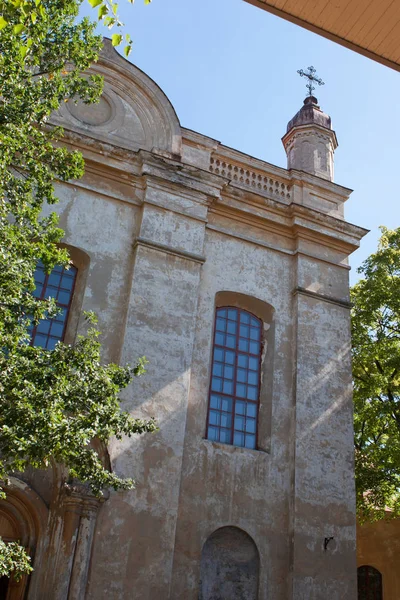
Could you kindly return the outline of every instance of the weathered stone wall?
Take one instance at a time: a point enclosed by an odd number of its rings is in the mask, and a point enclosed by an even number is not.
[[[131,363],[144,354],[149,360],[148,373],[125,392],[122,406],[136,417],[157,417],[159,432],[112,442],[108,450],[112,468],[121,476],[137,478],[136,490],[111,495],[100,507],[80,489],[69,489],[50,506],[49,553],[55,556],[46,577],[47,600],[99,599],[198,600],[201,588],[204,599],[233,599],[238,587],[215,592],[214,550],[207,552],[217,530],[242,531],[231,540],[236,546],[232,556],[238,565],[249,539],[254,546],[253,559],[246,555],[244,571],[229,568],[221,557],[228,578],[246,588],[244,598],[292,600],[355,600],[355,521],[352,453],[347,257],[358,245],[364,231],[343,221],[343,205],[350,191],[300,171],[287,171],[233,151],[208,138],[180,128],[176,115],[162,92],[144,74],[108,49],[98,68],[107,77],[107,97],[92,118],[84,107],[63,108],[57,118],[67,122],[67,141],[84,152],[87,167],[83,181],[60,187],[61,202],[58,206],[66,242],[81,266],[67,337],[71,340],[82,325],[81,310],[96,310],[103,335],[104,359]],[[215,307],[226,303],[251,311],[264,322],[258,451],[205,440]],[[324,548],[325,537],[335,538]]]

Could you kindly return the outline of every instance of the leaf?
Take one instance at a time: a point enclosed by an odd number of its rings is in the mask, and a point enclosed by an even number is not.
[[[132,46],[130,45],[128,45],[124,47],[124,55],[128,58],[129,54],[130,55],[132,48]]]
[[[8,23],[4,18],[3,16],[0,16],[0,30],[1,30],[5,27],[6,27]]]
[[[99,7],[98,12],[98,19],[101,20],[107,15],[108,11],[108,7],[104,4],[103,4]]]
[[[18,35],[19,34],[24,30],[24,25],[22,24],[18,24],[14,26],[14,33]]]
[[[153,1],[151,0],[144,0],[144,4],[147,5],[151,3]]]
[[[101,4],[103,4],[103,0],[88,0],[89,4],[93,7],[91,8],[95,8]]]
[[[37,19],[37,13],[35,12],[31,12],[31,20],[33,24],[35,24]]]
[[[121,34],[113,34],[112,37],[112,44],[114,47],[119,45],[122,41],[123,37]]]

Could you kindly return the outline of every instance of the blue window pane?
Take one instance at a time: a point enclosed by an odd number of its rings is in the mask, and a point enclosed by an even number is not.
[[[260,329],[254,328],[252,327],[250,330],[250,337],[252,340],[259,341],[260,337]]]
[[[222,398],[221,401],[221,410],[227,412],[232,412],[232,399],[230,398]]]
[[[250,357],[249,358],[248,366],[250,370],[256,370],[258,371],[259,366],[259,362],[258,358]]]
[[[53,271],[49,276],[48,279],[48,284],[54,286],[54,287],[58,287],[60,283],[61,278],[61,274]]]
[[[238,397],[245,398],[246,396],[246,385],[238,383],[236,387],[236,393]]]
[[[247,371],[248,370],[239,368],[237,371],[237,381],[242,383],[246,383],[247,375]]]
[[[220,424],[220,414],[219,412],[213,411],[211,409],[209,416],[209,424],[219,426]]]
[[[254,386],[247,386],[247,398],[251,400],[257,400],[258,392],[258,388]]]
[[[241,312],[240,318],[240,322],[244,324],[249,324],[250,322],[250,317],[247,313],[243,312]]]
[[[225,366],[224,371],[224,378],[227,379],[232,380],[233,378],[234,370],[232,366]]]
[[[243,401],[238,400],[235,405],[235,413],[238,415],[244,415],[246,411],[246,403]]]
[[[51,320],[44,320],[40,321],[37,327],[37,332],[46,334],[49,333],[51,322]]]
[[[61,308],[61,309],[57,315],[56,314],[55,320],[56,320],[60,322],[65,322],[67,317],[67,314],[68,312],[66,308]]]
[[[45,348],[46,346],[47,336],[40,334],[37,333],[35,336],[35,344],[36,346]]]
[[[234,435],[234,445],[241,447],[245,446],[244,445],[244,437],[245,437],[243,433],[235,432]]]
[[[239,350],[243,351],[244,352],[248,352],[249,350],[249,341],[242,338],[240,338],[239,341]]]
[[[246,448],[255,449],[256,445],[256,439],[255,435],[251,434],[247,434],[246,437],[245,446]]]
[[[37,269],[34,276],[36,284],[37,283],[44,283],[45,279],[45,272],[41,269]]]
[[[53,270],[54,272],[58,272],[61,273],[64,269],[65,268],[61,265],[56,265]]]
[[[225,334],[224,334],[220,332],[216,332],[215,337],[215,342],[217,345],[224,346],[225,344]]]
[[[236,337],[232,335],[226,335],[226,346],[229,348],[235,348],[236,344]]]
[[[218,440],[218,435],[219,431],[217,428],[213,427],[208,427],[208,432],[207,436],[209,440],[215,441]]]
[[[258,385],[258,373],[254,371],[249,371],[248,374],[248,383],[252,385]]]
[[[53,298],[57,298],[58,288],[53,286],[48,285],[46,286],[45,297],[47,298],[51,297]]]
[[[222,317],[226,317],[227,315],[227,310],[225,309],[217,309],[217,315]]]
[[[242,431],[244,430],[245,422],[245,421],[244,417],[240,416],[236,416],[235,419],[234,424],[235,430]]]
[[[35,289],[33,293],[34,296],[38,298],[41,296],[43,290],[43,286],[39,284],[37,284]]]
[[[237,319],[237,310],[235,309],[228,309],[228,319],[236,321]]]
[[[238,357],[238,366],[244,368],[248,368],[249,361],[249,357],[248,357],[245,355],[239,354]],[[250,360],[252,360],[251,357]]]
[[[228,394],[232,394],[233,392],[233,382],[231,381],[225,380],[223,384],[223,393]]]
[[[58,342],[60,340],[56,338],[49,337],[47,341],[47,349],[49,350],[53,350]],[[35,340],[36,342],[36,337]]]
[[[213,375],[220,377],[222,377],[223,373],[223,363],[214,363],[213,370]]]
[[[64,325],[55,321],[53,321],[51,325],[50,335],[60,338],[58,339],[61,339],[63,333]]]
[[[75,278],[73,277],[66,277],[64,276],[62,280],[62,282],[61,287],[70,291],[72,290],[74,284]]]
[[[222,390],[222,379],[215,377],[213,377],[212,380],[212,390],[214,391],[221,392]]]
[[[225,362],[232,365],[235,364],[235,353],[231,351],[226,351],[225,354]]]
[[[214,360],[223,362],[222,361],[224,360],[224,352],[222,349],[216,348],[214,351]]]
[[[229,429],[220,429],[219,440],[224,443],[230,443],[231,437],[231,430]]]
[[[228,321],[227,324],[227,332],[234,335],[236,334],[237,326],[236,322]]]
[[[249,337],[249,327],[245,325],[240,325],[240,332],[239,330],[240,336],[245,337]]]
[[[252,417],[255,418],[257,414],[257,405],[254,403],[247,403],[246,410],[246,414],[248,417]]]
[[[254,419],[246,419],[246,426],[245,428],[246,432],[251,433],[255,433],[256,431],[256,420]]]
[[[249,350],[251,354],[259,354],[259,343],[257,342],[251,341],[250,344],[250,350]]]
[[[221,407],[221,399],[220,397],[213,394],[211,394],[210,402],[210,406],[211,408],[220,409]]]
[[[221,318],[217,318],[216,323],[216,328],[218,331],[225,332],[226,328],[226,320]]]
[[[253,317],[251,317],[250,322],[252,326],[260,327],[261,325],[260,321],[257,319]]]
[[[232,422],[232,418],[230,414],[226,414],[222,413],[220,419],[220,421],[221,427],[230,428],[231,428]]]
[[[68,304],[70,300],[70,293],[67,291],[61,291],[63,290],[59,291],[57,299],[59,303],[66,305],[68,305]]]

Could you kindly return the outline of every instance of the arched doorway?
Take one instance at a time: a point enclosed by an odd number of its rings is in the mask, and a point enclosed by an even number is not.
[[[203,547],[201,559],[201,575],[199,600],[257,600],[258,594],[259,570],[259,555],[258,550],[252,538],[241,529],[234,527],[224,527],[217,530],[208,538]]]
[[[40,541],[47,519],[48,511],[42,500],[26,483],[11,476],[10,483],[6,488],[6,499],[0,501],[0,536],[7,542],[16,541],[24,547],[33,560],[35,556],[40,555]],[[0,600],[23,600],[26,596],[30,577],[24,576],[19,582],[5,577],[0,578]]]
[[[365,565],[358,568],[357,572],[358,580],[358,600],[383,600],[382,589],[382,576],[380,572],[372,566]]]

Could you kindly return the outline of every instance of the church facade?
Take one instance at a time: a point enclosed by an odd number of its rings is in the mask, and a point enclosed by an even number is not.
[[[344,220],[344,205],[351,191],[333,182],[333,156],[337,141],[329,119],[311,96],[289,124],[283,141],[289,162],[286,170],[226,147],[213,139],[181,127],[171,103],[153,81],[115,52],[107,41],[102,57],[92,70],[104,76],[105,90],[99,106],[65,104],[54,119],[65,127],[67,143],[83,152],[87,168],[83,180],[60,186],[58,211],[74,267],[69,275],[59,273],[60,289],[65,290],[65,318],[58,331],[69,344],[82,326],[84,309],[98,314],[105,360],[133,364],[140,355],[148,358],[147,374],[125,392],[122,406],[136,417],[156,417],[159,432],[112,442],[102,457],[118,475],[136,479],[136,490],[93,498],[82,485],[69,484],[60,468],[13,477],[7,501],[0,504],[0,532],[6,539],[21,539],[32,555],[35,570],[29,580],[10,583],[3,596],[8,600],[121,600],[125,599],[156,600],[356,600],[356,542],[349,314],[348,256],[357,248],[365,230]],[[35,334],[48,347],[57,340],[56,328]]]

